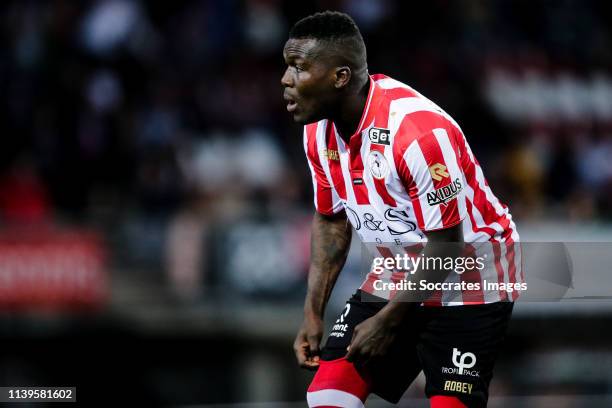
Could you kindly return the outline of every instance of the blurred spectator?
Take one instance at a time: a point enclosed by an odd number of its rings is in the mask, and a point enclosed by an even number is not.
[[[39,177],[35,166],[30,157],[23,155],[18,157],[5,175],[0,181],[0,209],[2,221],[13,226],[23,224],[27,225],[38,224],[48,221],[52,215],[50,202],[44,185]]]

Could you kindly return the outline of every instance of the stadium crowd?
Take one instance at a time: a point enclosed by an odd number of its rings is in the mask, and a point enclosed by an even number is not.
[[[598,217],[611,215],[608,194],[612,173],[606,152],[611,150],[612,96],[610,29],[602,19],[605,2],[562,2],[548,3],[489,1],[437,1],[415,4],[391,1],[351,0],[294,3],[273,0],[181,2],[138,2],[116,0],[99,2],[54,2],[13,1],[2,7],[2,59],[0,63],[5,97],[1,111],[5,145],[1,152],[3,218],[16,217],[14,200],[23,199],[29,185],[40,206],[60,217],[82,218],[111,207],[114,215],[129,210],[167,215],[196,202],[213,206],[228,201],[294,206],[297,201],[309,206],[299,129],[287,121],[280,95],[279,77],[284,67],[280,53],[289,25],[298,17],[319,8],[340,8],[353,14],[366,33],[371,72],[385,72],[413,84],[459,119],[489,174],[506,186],[503,194],[520,216],[541,214]],[[418,14],[439,16],[434,22],[417,18]]]

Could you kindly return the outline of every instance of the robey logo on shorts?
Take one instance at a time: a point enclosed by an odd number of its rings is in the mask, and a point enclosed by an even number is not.
[[[479,372],[476,370],[468,370],[475,366],[477,360],[475,354],[470,352],[461,353],[461,351],[456,348],[453,348],[451,361],[455,367],[442,367],[442,374],[454,374],[470,376],[475,377],[479,377]]]

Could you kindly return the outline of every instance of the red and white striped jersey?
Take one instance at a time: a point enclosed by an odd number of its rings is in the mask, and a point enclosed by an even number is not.
[[[491,190],[475,157],[459,125],[437,105],[410,87],[385,75],[372,75],[366,105],[357,130],[347,144],[338,134],[333,122],[325,119],[304,127],[304,145],[312,175],[315,207],[318,212],[328,215],[344,210],[361,241],[376,249],[380,256],[388,257],[413,251],[427,242],[425,232],[448,228],[462,222],[465,243],[472,246],[474,253],[494,254],[494,266],[483,271],[448,275],[447,282],[462,281],[512,283],[523,282],[520,253],[515,247],[519,237],[508,208],[498,200]],[[438,292],[424,304],[445,306],[486,303],[515,299],[518,292],[490,291],[482,289],[465,293]],[[375,289],[374,280],[398,281],[406,277],[405,272],[386,270],[382,275],[370,272],[361,287],[364,291],[388,299],[393,297],[395,291]]]

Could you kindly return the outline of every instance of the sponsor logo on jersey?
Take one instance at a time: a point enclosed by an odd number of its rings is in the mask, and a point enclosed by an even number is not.
[[[369,138],[372,143],[382,145],[390,145],[390,129],[378,128],[374,127],[369,129]]]
[[[321,149],[321,154],[326,157],[330,160],[339,161],[339,154],[337,150],[333,150],[324,148],[325,149]]]
[[[456,197],[462,189],[460,178],[456,178],[452,183],[428,193],[427,194],[427,201],[430,206],[441,204],[443,204],[452,199]]]
[[[369,154],[367,162],[371,172],[372,176],[377,179],[384,179],[388,175],[390,171],[390,167],[384,155],[378,151],[372,150]]]
[[[400,235],[417,230],[417,225],[412,220],[407,211],[403,210],[397,210],[389,208],[385,211],[384,216],[385,221],[376,218],[375,214],[368,212],[363,212],[359,214],[352,208],[343,201],[349,220],[354,228],[358,233],[362,233],[362,228],[372,231],[387,231],[392,235]],[[400,246],[401,241],[394,241]],[[376,238],[378,243],[378,238]]]
[[[447,167],[441,163],[437,163],[429,167],[429,171],[431,175],[432,179],[437,180],[435,181],[440,181],[444,178],[445,178],[449,177],[449,173],[447,171]]]
[[[408,232],[415,231],[417,227],[415,222],[413,222],[408,214],[405,210],[397,210],[389,208],[385,211],[384,216],[385,219],[393,224],[395,228],[391,228],[389,225],[387,228],[391,235],[401,235]]]

